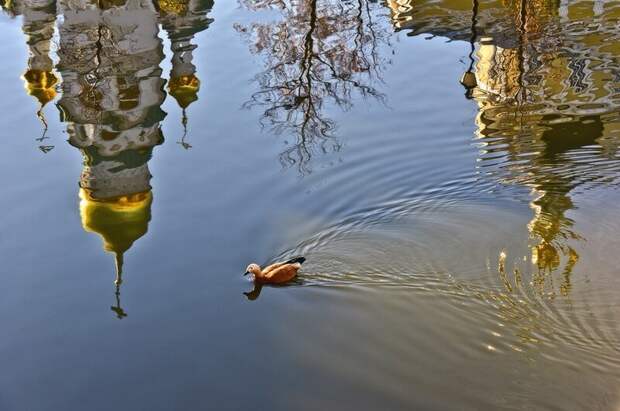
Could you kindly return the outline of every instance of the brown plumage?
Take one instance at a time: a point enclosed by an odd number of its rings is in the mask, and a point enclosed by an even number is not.
[[[296,257],[286,261],[273,264],[263,269],[257,264],[253,263],[248,266],[244,275],[253,274],[255,283],[268,284],[268,283],[275,284],[281,284],[289,281],[296,277],[297,273],[305,259],[304,257]]]

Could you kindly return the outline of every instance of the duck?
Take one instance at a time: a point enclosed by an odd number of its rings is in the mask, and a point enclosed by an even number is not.
[[[262,269],[258,264],[253,263],[248,266],[244,275],[252,274],[254,278],[254,282],[260,284],[283,284],[295,278],[302,264],[306,261],[306,257],[298,256],[283,262],[274,263]]]

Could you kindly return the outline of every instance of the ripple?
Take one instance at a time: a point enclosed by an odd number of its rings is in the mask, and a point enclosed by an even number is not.
[[[518,212],[507,207],[502,210],[478,203],[430,201],[422,197],[406,206],[387,205],[357,213],[322,231],[280,256],[303,254],[308,259],[298,285],[326,290],[348,288],[364,293],[368,290],[382,290],[398,295],[391,308],[396,311],[410,312],[429,299],[440,305],[447,318],[435,313],[437,324],[451,328],[455,340],[466,341],[463,355],[479,355],[491,352],[499,354],[544,352],[546,360],[571,366],[579,361],[587,369],[620,375],[620,328],[613,295],[608,294],[586,295],[583,289],[566,296],[562,296],[553,282],[561,278],[560,272],[542,276],[527,256],[527,235],[519,226],[520,216]],[[490,221],[502,221],[502,225],[490,225]]]

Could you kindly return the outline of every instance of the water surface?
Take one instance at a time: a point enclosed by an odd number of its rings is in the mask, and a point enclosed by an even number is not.
[[[235,2],[164,0],[157,1],[15,0],[3,2],[0,23],[4,39],[0,55],[0,138],[2,143],[0,215],[2,267],[0,408],[9,410],[330,409],[484,409],[617,410],[620,405],[619,203],[620,85],[620,1],[430,1],[242,0]],[[241,275],[249,262],[263,263],[299,254],[308,257],[299,278],[287,286],[256,288]]]

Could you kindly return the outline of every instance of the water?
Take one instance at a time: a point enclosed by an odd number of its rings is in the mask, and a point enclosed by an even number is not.
[[[0,252],[2,257],[0,409],[6,410],[333,409],[500,409],[617,410],[620,406],[620,314],[618,273],[620,98],[620,1],[426,1],[390,0],[386,2],[321,0],[216,2],[171,0],[149,1],[5,0],[0,20],[3,37],[0,76],[1,142]],[[264,263],[298,254],[308,257],[299,278],[285,286],[255,288],[242,274],[248,262]]]

